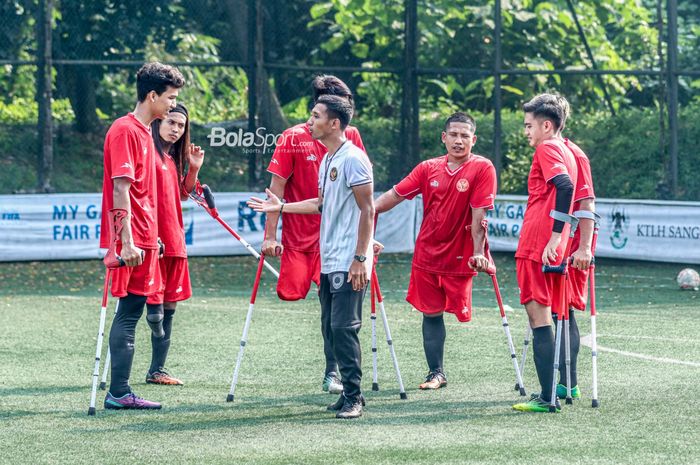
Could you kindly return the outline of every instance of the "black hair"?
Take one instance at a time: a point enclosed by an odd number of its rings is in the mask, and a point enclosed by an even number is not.
[[[446,120],[445,125],[445,131],[449,130],[449,125],[454,122],[463,123],[467,124],[471,126],[472,132],[476,132],[476,125],[475,121],[473,117],[463,112],[455,112]]]
[[[169,113],[180,113],[186,116],[185,126],[181,136],[170,148],[169,153],[173,158],[177,168],[178,178],[181,182],[184,175],[184,166],[187,160],[187,154],[190,144],[190,122],[187,108],[182,103],[178,103],[174,109]],[[165,142],[160,136],[160,128],[162,121],[156,118],[151,124],[151,131],[155,147],[162,160],[164,157],[164,151],[163,147]]]
[[[330,118],[336,118],[340,120],[340,124],[341,130],[345,130],[352,118],[353,114],[353,108],[351,103],[345,98],[335,95],[322,95],[317,99],[316,103],[325,105],[328,114]]]
[[[139,102],[143,102],[150,91],[155,91],[159,96],[166,90],[168,86],[180,89],[185,85],[185,80],[183,76],[177,68],[157,62],[150,62],[142,66],[137,73],[137,96]]]
[[[556,130],[559,130],[563,125],[566,119],[565,111],[559,96],[555,94],[550,94],[547,93],[538,95],[523,105],[523,111],[526,113],[531,113],[536,117],[550,120],[554,125]]]
[[[314,78],[312,82],[313,102],[316,103],[319,97],[323,95],[334,95],[346,98],[354,107],[353,95],[347,84],[337,77],[333,75],[319,75]]]

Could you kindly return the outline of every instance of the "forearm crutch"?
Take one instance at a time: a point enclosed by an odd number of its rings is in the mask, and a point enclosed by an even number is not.
[[[377,358],[376,326],[376,313],[375,290],[372,279],[370,286],[371,306],[371,314],[370,318],[371,322],[371,340],[372,362],[372,391],[379,391],[378,379]],[[376,270],[372,271],[376,273]]]
[[[376,298],[379,309],[382,319],[387,342],[399,385],[399,391],[400,399],[407,400],[407,394],[406,394],[393,342],[384,306],[384,301],[379,284],[375,267],[373,271],[371,279],[371,292]]]
[[[106,390],[106,385],[111,362],[111,353],[108,345],[104,364],[102,378],[98,388],[101,390]],[[116,316],[118,309],[119,301],[116,302],[114,315]]]
[[[109,213],[109,232],[112,234],[111,245],[103,260],[105,267],[105,276],[100,313],[95,356],[95,361],[92,379],[92,388],[88,415],[93,416],[96,412],[96,399],[104,334],[106,315],[106,310],[112,270],[125,265],[124,261],[116,254],[116,242],[120,235],[123,226],[122,223],[127,216],[127,211],[123,209],[112,209]]]
[[[520,378],[523,379],[524,373],[524,369],[527,358],[527,354],[528,348],[532,334],[532,329],[530,325],[528,320],[526,323],[526,330],[525,335],[523,341],[523,345],[521,358],[520,369]],[[516,383],[515,388],[516,391],[520,390],[520,385]]]
[[[240,368],[244,353],[245,347],[247,343],[247,338],[255,303],[261,277],[263,266],[265,263],[264,258],[264,254],[261,254],[258,265],[253,288],[251,295],[249,307],[244,326],[238,354],[229,393],[226,400],[228,402],[232,402],[234,399],[235,389],[237,384]]]
[[[506,336],[511,358],[515,372],[516,378],[516,388],[519,392],[521,396],[525,396],[526,392],[519,367],[512,338],[503,304],[502,297],[496,275],[497,270],[495,264],[491,261],[489,256],[489,267],[486,272],[491,278],[502,321],[502,325]],[[470,259],[470,264],[473,264],[473,259]]]
[[[592,408],[599,408],[598,391],[597,366],[597,344],[596,321],[596,309],[595,286],[595,260],[592,260],[590,267],[589,276],[590,307],[591,319],[591,338],[592,360]],[[597,241],[599,226],[599,216],[596,214],[592,243],[592,249],[594,253]]]
[[[203,208],[213,218],[217,221],[236,239],[245,247],[247,251],[257,259],[260,260],[261,255],[241,236],[221,218],[218,211],[215,206],[214,196],[208,185],[204,184],[204,185],[199,186],[188,195],[192,200]],[[279,273],[268,263],[263,260],[262,262],[269,271],[277,278],[279,278]]]
[[[568,214],[552,210],[549,215],[556,221],[561,221],[570,225],[570,229],[569,236],[561,264],[557,266],[549,265],[543,265],[542,269],[544,273],[553,273],[561,275],[560,282],[561,307],[556,319],[558,323],[555,329],[555,348],[551,394],[549,412],[556,412],[556,402],[557,398],[556,389],[559,364],[562,322],[564,325],[564,331],[566,335],[566,341],[569,342],[568,300],[568,275],[569,255],[573,237],[578,224],[578,218]],[[568,400],[571,395],[570,390],[570,359],[567,359],[567,404],[572,402]],[[567,349],[566,353],[571,352]]]

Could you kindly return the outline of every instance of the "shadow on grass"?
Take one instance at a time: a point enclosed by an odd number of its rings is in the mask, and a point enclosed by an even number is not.
[[[326,410],[326,406],[334,400],[334,396],[312,394],[281,398],[253,397],[228,403],[212,404],[192,404],[166,407],[160,412],[133,411],[125,412],[98,412],[98,416],[108,421],[116,416],[128,415],[133,422],[128,424],[110,425],[113,431],[159,432],[192,431],[253,427],[276,424],[294,424],[298,426],[339,424],[333,413]],[[482,418],[492,418],[512,415],[511,401],[480,401],[476,400],[446,401],[441,398],[400,401],[391,391],[367,394],[367,406],[361,422],[388,426],[442,424]],[[80,418],[85,416],[76,412],[68,416]],[[101,429],[106,426],[103,420],[100,425]],[[86,431],[77,427],[76,432]]]
[[[81,385],[77,386],[43,386],[21,387],[0,388],[0,397],[11,396],[36,396],[43,395],[64,394],[78,392],[83,392],[87,391],[89,394],[89,386]]]

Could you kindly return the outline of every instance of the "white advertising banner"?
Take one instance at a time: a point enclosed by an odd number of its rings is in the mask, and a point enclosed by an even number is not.
[[[100,257],[99,242],[101,210],[101,194],[47,194],[43,195],[10,195],[0,196],[0,261],[87,259]],[[189,256],[215,255],[240,255],[248,253],[243,246],[201,207],[189,200],[182,203],[186,242]],[[265,216],[249,209],[245,202],[252,195],[265,196],[259,192],[216,193],[216,206],[223,220],[257,249],[261,246]],[[376,234],[377,239],[386,245],[385,252],[412,252],[417,228],[417,210],[414,202],[405,202],[381,217]]]
[[[700,202],[681,202],[638,200],[596,199],[596,209],[601,218],[596,256],[604,257],[685,263],[700,263]],[[498,196],[494,209],[489,214],[489,242],[493,251],[516,251],[527,200],[526,196]]]

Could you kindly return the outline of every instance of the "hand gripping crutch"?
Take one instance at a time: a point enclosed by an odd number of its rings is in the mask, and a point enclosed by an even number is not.
[[[91,395],[88,415],[95,415],[96,411],[95,408],[103,341],[106,316],[106,310],[112,270],[125,265],[124,261],[116,254],[116,242],[120,235],[123,226],[122,222],[127,217],[128,213],[125,209],[112,209],[109,213],[110,231],[112,235],[110,248],[103,259],[105,266],[105,275],[97,338],[94,369],[93,374]]]
[[[205,209],[209,215],[217,221],[248,250],[247,251],[257,259],[260,259],[260,254],[241,236],[221,218],[218,211],[215,206],[214,196],[208,185],[204,184],[204,185],[199,186],[189,194],[189,197],[196,203]],[[279,273],[268,263],[263,261],[263,263],[268,270],[277,278],[279,278]]]
[[[248,332],[250,327],[255,302],[261,277],[263,266],[265,263],[264,258],[264,254],[261,254],[258,265],[248,311],[247,314],[244,326],[238,354],[229,393],[226,400],[228,402],[232,402],[234,399],[235,389],[237,384],[240,368],[244,353],[245,348],[247,341]]]
[[[543,265],[542,269],[544,273],[555,273],[561,275],[561,284],[560,288],[561,300],[561,307],[557,317],[558,323],[555,329],[555,351],[554,358],[551,397],[549,409],[550,412],[556,412],[556,402],[557,398],[556,389],[559,364],[562,322],[564,325],[564,330],[567,343],[566,359],[567,387],[568,395],[570,398],[570,374],[569,331],[568,308],[569,299],[568,296],[568,275],[569,255],[572,241],[579,221],[576,217],[555,210],[551,210],[550,215],[555,221],[560,221],[570,224],[570,229],[569,236],[561,264],[557,266],[551,265]],[[568,398],[566,403],[571,403]]]
[[[496,275],[497,270],[495,264],[493,263],[489,253],[489,268],[486,272],[491,278],[502,321],[502,325],[506,336],[508,345],[516,376],[516,390],[518,390],[521,396],[525,396],[526,393],[518,364],[514,346],[503,304],[502,297]],[[473,265],[473,259],[470,259],[470,265]]]
[[[408,399],[406,394],[391,334],[384,306],[384,301],[379,284],[375,267],[372,272],[371,283],[372,309],[372,320],[373,326],[372,331],[373,367],[373,390],[380,390],[377,383],[376,354],[376,346],[375,313],[375,296],[382,319],[387,342],[399,385],[399,391],[400,399]]]

